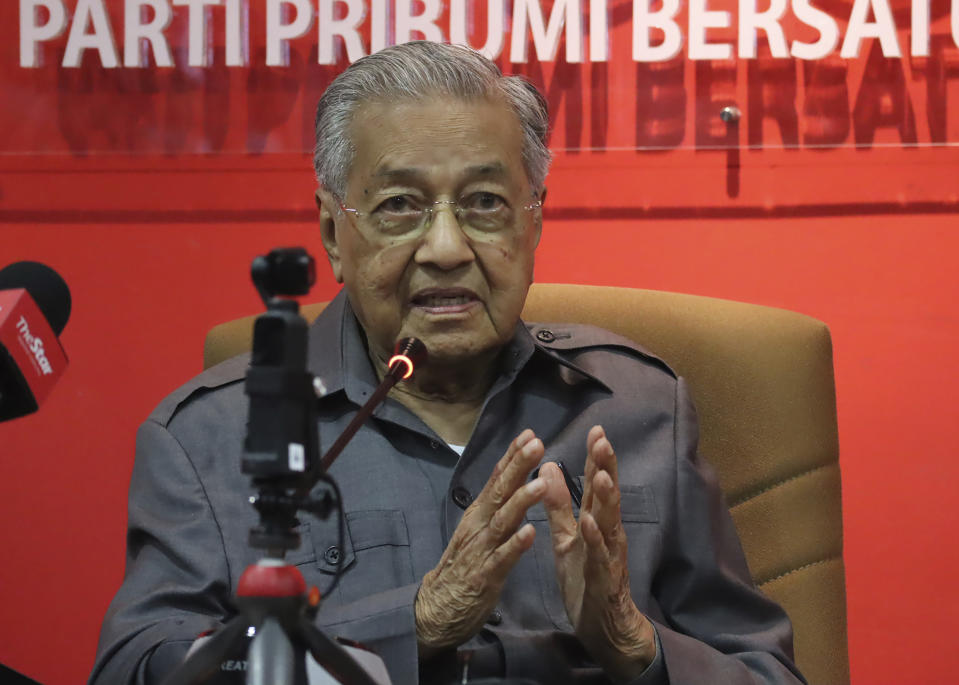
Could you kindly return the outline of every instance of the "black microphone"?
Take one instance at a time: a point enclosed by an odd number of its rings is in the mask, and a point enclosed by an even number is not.
[[[402,338],[394,344],[394,354],[388,362],[388,375],[395,378],[394,382],[389,387],[396,382],[408,379],[413,373],[414,369],[426,363],[428,358],[428,352],[424,342],[414,337]]]
[[[38,262],[22,261],[0,269],[0,422],[35,412],[48,395],[68,364],[68,359],[58,339],[70,316],[72,302],[68,286],[55,270]]]

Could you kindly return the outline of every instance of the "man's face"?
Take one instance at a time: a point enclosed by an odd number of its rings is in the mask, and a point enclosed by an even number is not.
[[[382,359],[389,358],[396,339],[412,335],[424,341],[434,362],[463,363],[500,349],[511,337],[533,275],[534,252],[540,236],[540,211],[530,205],[539,198],[533,196],[522,162],[522,135],[518,119],[505,103],[495,100],[466,101],[438,96],[427,100],[367,103],[358,110],[351,125],[355,156],[348,178],[346,197],[337,198],[324,189],[319,190],[322,235],[336,279],[346,286],[354,310],[367,335],[372,353]],[[423,207],[434,207],[428,225],[414,220]],[[453,202],[461,207],[462,222],[457,222]]]

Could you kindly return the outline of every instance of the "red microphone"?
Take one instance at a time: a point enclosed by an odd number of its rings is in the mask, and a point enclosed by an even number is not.
[[[62,278],[51,268],[36,262],[19,262],[0,270],[0,422],[33,413],[46,398],[67,367],[68,359],[57,338],[70,315],[71,301],[69,290]]]

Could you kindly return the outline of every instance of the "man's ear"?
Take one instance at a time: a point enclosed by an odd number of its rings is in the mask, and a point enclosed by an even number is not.
[[[339,283],[343,283],[342,270],[334,217],[338,205],[332,194],[323,187],[316,189],[315,199],[319,213],[319,225],[322,243],[326,252],[335,280]]]

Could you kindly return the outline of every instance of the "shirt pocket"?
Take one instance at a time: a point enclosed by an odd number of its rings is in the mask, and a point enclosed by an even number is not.
[[[335,514],[326,521],[313,520],[310,532],[313,553],[310,558],[299,562],[302,570],[304,565],[321,574],[321,589],[332,581],[332,576],[339,571],[341,575],[338,584],[329,597],[324,597],[324,603],[345,604],[374,594],[413,583],[413,573],[408,529],[404,513],[399,510],[368,510],[347,512],[342,546],[339,541]]]
[[[630,578],[634,601],[641,607],[647,602],[651,572],[641,560],[660,557],[661,536],[655,495],[651,487],[639,485],[621,485],[621,518],[628,539]],[[528,509],[527,518],[536,530],[534,549],[543,604],[546,614],[555,627],[564,631],[572,631],[572,626],[567,617],[557,578],[547,515],[542,503]],[[579,507],[573,503],[574,517],[579,518]],[[582,491],[583,477],[579,475],[576,479]],[[641,590],[640,596],[635,596]]]

